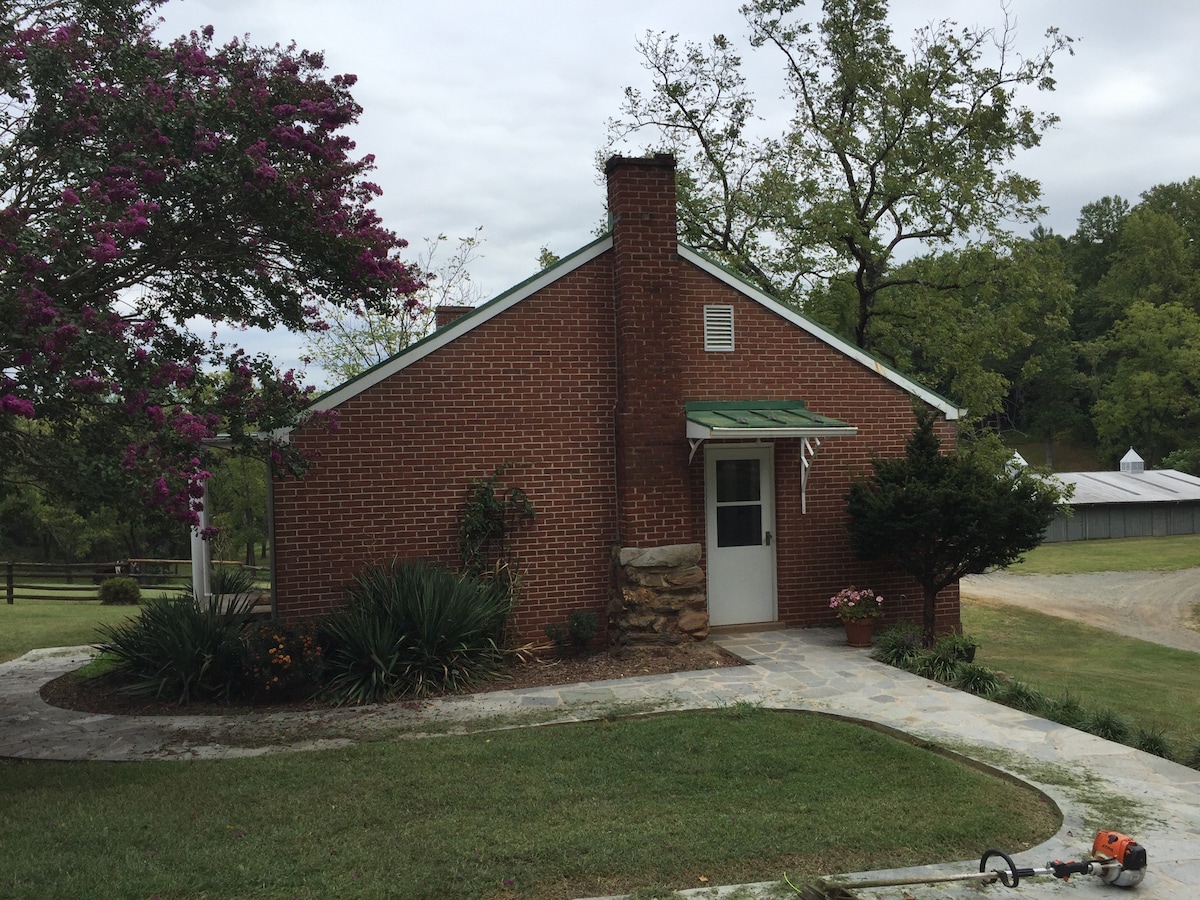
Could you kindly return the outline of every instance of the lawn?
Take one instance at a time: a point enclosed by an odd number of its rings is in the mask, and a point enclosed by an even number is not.
[[[1117,635],[1106,630],[1012,606],[965,598],[962,604],[963,631],[979,641],[976,663],[1022,680],[1054,699],[1068,692],[1086,706],[1113,709],[1142,727],[1162,730],[1185,745],[1200,739],[1200,657],[1194,653]]]
[[[1001,604],[988,603],[966,597],[962,606],[963,630],[981,643],[976,662],[1026,682],[1055,699],[1068,692],[1085,705],[1111,708],[1142,727],[1162,730],[1182,744],[1200,740],[1200,667],[1197,654],[1125,637],[1083,624]],[[1010,572],[1053,575],[1110,571],[1175,570],[1200,566],[1200,534],[1160,537],[1044,544],[1028,554],[1026,561],[1010,568]]]
[[[1009,571],[1019,574],[1039,574],[1044,575],[1073,574],[1108,571],[1176,570],[1200,566],[1200,534],[1120,539],[1045,543],[1026,554],[1025,561],[1009,567]]]
[[[105,764],[0,761],[0,826],[6,862],[0,868],[0,895],[11,898],[94,895],[99,884],[109,896],[175,898],[209,896],[269,897],[524,898],[547,900],[612,893],[657,883],[677,888],[819,874],[970,858],[991,845],[1013,850],[1037,844],[1060,825],[1054,808],[1030,790],[877,731],[820,716],[736,707],[722,710],[371,744],[354,749],[215,762]]]
[[[0,601],[0,663],[15,658],[35,648],[81,645],[97,641],[96,629],[98,625],[119,622],[136,613],[139,608],[128,606],[103,606],[95,600],[49,601],[19,600],[10,605]]]

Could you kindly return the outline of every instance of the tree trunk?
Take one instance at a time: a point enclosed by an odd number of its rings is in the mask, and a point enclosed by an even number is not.
[[[936,641],[935,629],[936,625],[936,598],[939,590],[936,586],[928,585],[923,585],[924,600],[923,619],[923,642],[926,649],[932,649]]]

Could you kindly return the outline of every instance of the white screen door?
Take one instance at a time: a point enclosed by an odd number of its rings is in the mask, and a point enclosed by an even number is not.
[[[775,579],[773,449],[771,445],[730,445],[705,446],[707,575],[710,624],[715,626],[775,621],[776,616]]]

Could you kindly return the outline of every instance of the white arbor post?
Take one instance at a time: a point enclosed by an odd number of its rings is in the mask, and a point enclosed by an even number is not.
[[[211,544],[201,536],[210,525],[208,491],[205,483],[202,499],[203,507],[199,512],[199,523],[191,529],[191,559],[193,596],[197,602],[207,601],[211,593]]]

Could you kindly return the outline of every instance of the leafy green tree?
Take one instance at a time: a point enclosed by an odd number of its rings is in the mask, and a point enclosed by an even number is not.
[[[949,397],[969,410],[968,425],[1000,421],[1016,384],[1042,364],[1041,353],[1054,341],[1068,334],[1071,285],[1065,279],[1060,258],[1045,243],[1015,240],[1010,247],[976,246],[915,259],[897,267],[896,272],[910,283],[897,287],[878,301],[874,353]]]
[[[648,94],[627,87],[621,117],[610,124],[610,145],[646,129],[655,133],[655,149],[671,149],[679,159],[680,227],[684,240],[710,253],[769,292],[802,307],[808,286],[842,278],[853,295],[852,338],[863,349],[875,347],[875,319],[886,292],[920,283],[921,275],[897,268],[895,259],[983,238],[1004,242],[1011,223],[1034,221],[1042,211],[1039,184],[1009,168],[1018,150],[1035,146],[1057,117],[1038,114],[1017,100],[1023,89],[1053,90],[1053,58],[1072,42],[1052,28],[1046,47],[1027,57],[1017,53],[1012,29],[962,29],[947,20],[918,30],[909,53],[894,45],[884,0],[824,0],[818,21],[800,18],[801,0],[753,0],[743,7],[753,48],[773,48],[782,63],[792,112],[786,129],[775,136],[757,137],[754,96],[745,84],[738,55],[729,39],[718,34],[708,46],[680,42],[677,36],[649,35],[637,46],[654,84]]]
[[[1170,216],[1185,229],[1194,252],[1200,253],[1200,177],[1193,176],[1185,181],[1156,185],[1142,194],[1142,207]]]
[[[1161,468],[1172,469],[1196,476],[1200,476],[1200,447],[1191,447],[1186,449],[1175,450],[1165,456],[1161,463]]]
[[[0,500],[0,557],[27,561],[72,563],[109,561],[121,558],[143,558],[148,557],[179,558],[187,553],[187,536],[176,522],[133,500],[121,507],[96,507],[82,512],[72,498],[64,498],[31,484],[10,484]]]
[[[921,584],[924,597],[923,630],[926,646],[932,646],[935,639],[935,598],[940,591],[965,576],[1013,563],[1041,541],[1065,494],[1059,486],[1026,470],[1005,466],[1003,456],[991,442],[961,454],[943,454],[934,430],[935,414],[927,409],[917,409],[917,421],[902,458],[875,458],[870,476],[852,482],[847,499],[851,547],[862,560],[891,559]]]
[[[1108,270],[1122,229],[1130,211],[1129,202],[1118,196],[1106,196],[1099,200],[1085,205],[1080,212],[1076,231],[1067,241],[1069,264],[1074,282],[1079,289],[1085,291],[1094,287]]]
[[[205,439],[226,431],[243,450],[257,445],[254,436],[293,423],[309,403],[309,392],[294,372],[279,372],[271,359],[202,337],[187,325],[194,320],[302,331],[319,326],[315,300],[383,312],[402,309],[420,282],[399,257],[406,243],[384,227],[371,206],[380,189],[367,180],[373,158],[353,156],[354,144],[344,132],[362,112],[351,96],[354,75],[326,76],[322,56],[290,48],[258,48],[239,40],[217,47],[211,28],[163,43],[154,34],[160,0],[18,0],[0,7],[0,485],[21,480],[93,493],[93,506],[139,500],[186,522],[194,522],[205,470]],[[285,442],[275,442],[266,453],[279,471],[300,471],[304,462]]]
[[[1133,301],[1141,300],[1154,304],[1181,303],[1200,309],[1200,269],[1187,229],[1169,214],[1159,212],[1144,204],[1138,204],[1123,223],[1111,264],[1094,291],[1097,312],[1104,317],[1108,327],[1122,317]]]
[[[1156,465],[1167,453],[1193,446],[1200,431],[1200,316],[1187,304],[1169,302],[1158,305],[1138,298],[1102,342],[1109,358],[1113,360],[1113,372],[1103,383],[1092,414],[1104,450],[1115,457],[1132,445],[1150,465]]]
[[[460,238],[451,256],[443,262],[438,257],[438,252],[448,239],[444,233],[426,241],[426,249],[413,267],[422,274],[424,285],[410,296],[410,304],[396,315],[363,309],[341,309],[332,304],[321,303],[321,312],[328,329],[313,333],[305,349],[309,357],[342,383],[383,361],[428,334],[434,326],[436,308],[441,305],[476,305],[483,292],[471,279],[469,266],[478,256],[483,240],[480,225],[471,236]]]
[[[222,550],[230,555],[238,553],[246,566],[255,566],[260,564],[259,548],[266,549],[268,525],[267,520],[267,466],[260,460],[244,455],[221,454],[212,470],[212,476],[207,483],[212,525],[221,530],[217,540],[221,550],[214,546],[214,559]]]

